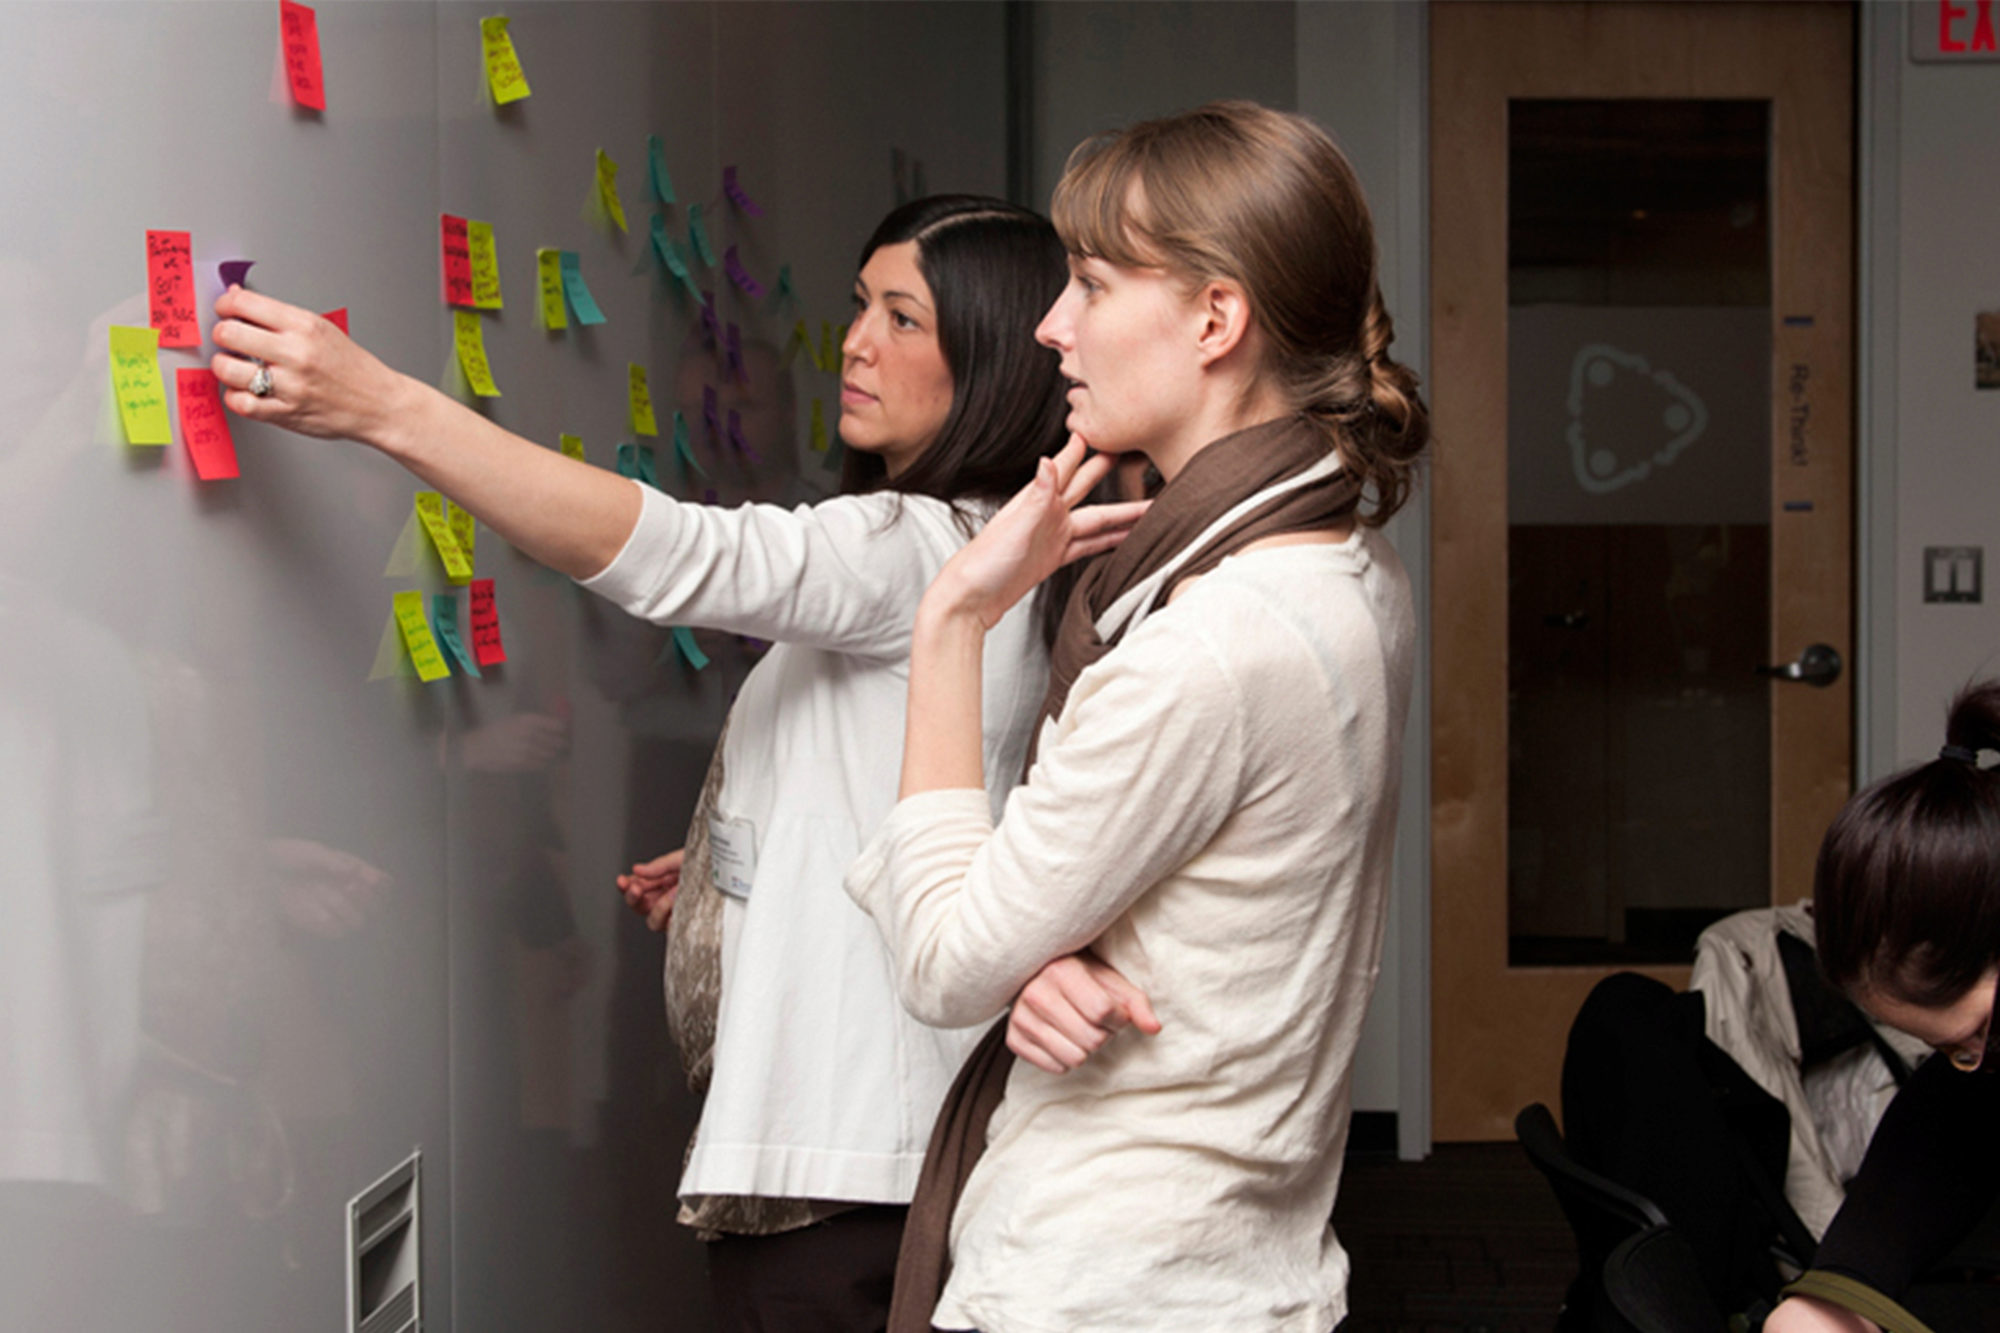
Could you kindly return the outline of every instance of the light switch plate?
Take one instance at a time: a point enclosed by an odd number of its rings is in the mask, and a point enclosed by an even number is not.
[[[1978,546],[1924,547],[1924,602],[1929,603],[1978,603],[1982,602],[1983,564],[1983,548]]]

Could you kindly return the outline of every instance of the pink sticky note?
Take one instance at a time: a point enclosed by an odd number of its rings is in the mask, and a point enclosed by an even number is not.
[[[298,105],[322,112],[325,108],[323,76],[315,10],[291,0],[280,0],[283,55],[292,97]]]
[[[330,321],[345,334],[349,334],[348,307],[342,307],[324,313],[323,317]]]
[[[470,585],[470,615],[474,654],[480,667],[486,667],[501,664],[507,660],[502,640],[494,594],[494,580],[487,578],[473,580]]]
[[[150,325],[160,331],[160,345],[164,347],[199,347],[201,340],[197,319],[191,256],[191,240],[189,232],[148,230],[147,235],[148,281],[150,308]]]
[[[469,252],[468,227],[466,218],[441,213],[441,244],[444,300],[449,305],[471,307],[474,302],[471,261]]]
[[[179,368],[176,373],[180,421],[183,438],[198,477],[205,481],[232,479],[239,476],[237,456],[214,374],[206,368]]]

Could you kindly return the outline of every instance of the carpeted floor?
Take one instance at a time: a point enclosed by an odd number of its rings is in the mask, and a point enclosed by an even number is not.
[[[1404,1163],[1387,1156],[1355,1155],[1346,1166],[1335,1212],[1335,1228],[1353,1263],[1349,1318],[1340,1333],[1549,1333],[1576,1267],[1573,1238],[1548,1186],[1515,1143],[1439,1145],[1426,1162]]]

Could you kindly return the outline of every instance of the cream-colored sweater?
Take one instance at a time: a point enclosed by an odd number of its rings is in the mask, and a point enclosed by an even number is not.
[[[846,887],[884,932],[904,1003],[923,1021],[957,1027],[993,1019],[1048,960],[1088,945],[1150,996],[1165,1027],[1156,1037],[1124,1030],[1079,1070],[1057,1077],[1018,1061],[952,1226],[954,1269],[934,1324],[989,1333],[1081,1333],[1085,1330],[1329,1330],[1344,1316],[1348,1262],[1328,1223],[1341,1170],[1353,1056],[1380,955],[1414,634],[1408,581],[1387,542],[1365,530],[1342,544],[1277,547],[1230,558],[1148,619],[1076,681],[1061,717],[1046,725],[1036,767],[995,826],[985,792],[943,789],[902,800],[849,873]]]

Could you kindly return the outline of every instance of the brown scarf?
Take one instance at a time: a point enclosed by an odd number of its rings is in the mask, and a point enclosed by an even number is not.
[[[1086,568],[1066,605],[1052,652],[1050,682],[1033,738],[1047,720],[1060,715],[1077,676],[1116,646],[1123,630],[1114,629],[1108,641],[1098,635],[1097,622],[1121,597],[1167,565],[1238,505],[1326,459],[1325,436],[1300,417],[1268,422],[1217,440],[1197,453],[1164,489],[1121,545]],[[985,1035],[960,1069],[935,1124],[900,1246],[888,1333],[931,1333],[931,1318],[950,1273],[950,1225],[961,1192],[986,1145],[989,1120],[1003,1097],[1014,1058],[1005,1045],[1007,1021],[1003,1018]],[[1268,536],[1332,527],[1356,511],[1360,485],[1347,471],[1338,471],[1257,504],[1228,522],[1177,568],[1144,610],[1163,604],[1177,582],[1212,570],[1230,555]]]

